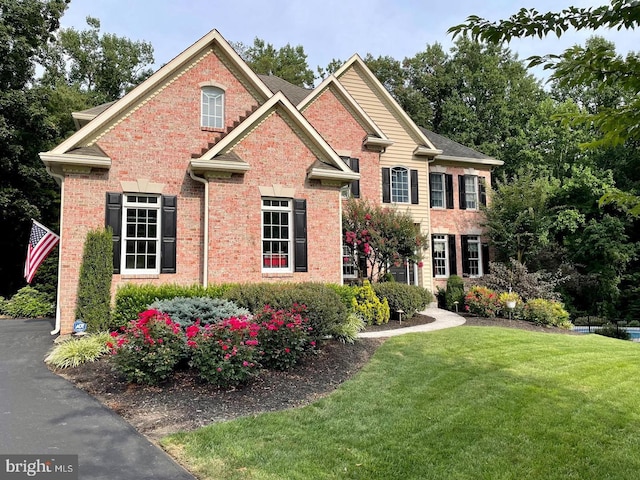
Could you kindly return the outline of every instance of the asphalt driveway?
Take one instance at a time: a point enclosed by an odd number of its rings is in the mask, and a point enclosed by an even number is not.
[[[79,478],[83,480],[146,479],[166,479],[177,480],[195,479],[160,449],[147,440],[122,419],[90,396],[48,370],[42,360],[52,344],[50,333],[54,325],[48,320],[0,320],[0,454],[26,454],[47,455],[77,454],[79,462]]]

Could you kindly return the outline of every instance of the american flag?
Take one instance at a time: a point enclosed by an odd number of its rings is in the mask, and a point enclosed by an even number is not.
[[[27,253],[24,275],[28,284],[31,282],[38,268],[59,241],[59,236],[55,234],[39,223],[32,219],[32,226]]]

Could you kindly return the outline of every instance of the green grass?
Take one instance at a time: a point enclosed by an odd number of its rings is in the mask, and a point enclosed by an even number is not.
[[[387,341],[360,374],[327,398],[303,408],[215,424],[191,433],[177,434],[164,439],[162,445],[202,479],[488,479],[637,479],[640,471],[640,345],[595,335],[583,336],[554,335],[499,328],[467,327],[422,334],[399,336]]]

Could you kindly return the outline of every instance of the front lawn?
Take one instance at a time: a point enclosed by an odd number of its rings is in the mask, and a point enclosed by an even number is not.
[[[304,408],[244,418],[165,438],[161,444],[202,479],[341,479],[346,478],[369,479],[636,479],[640,470],[640,345],[598,336],[553,335],[501,328],[469,327],[389,338],[359,375],[328,397]]]

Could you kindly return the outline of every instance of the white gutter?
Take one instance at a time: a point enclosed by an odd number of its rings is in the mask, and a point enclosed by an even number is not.
[[[189,168],[189,176],[195,181],[204,184],[204,220],[203,224],[204,232],[203,261],[203,279],[202,283],[204,288],[207,288],[208,284],[208,268],[209,246],[209,183],[207,179],[196,176],[194,172]]]
[[[60,231],[58,247],[59,247],[58,274],[57,282],[56,305],[56,311],[55,328],[49,334],[54,335],[59,334],[61,327],[61,313],[60,309],[61,287],[61,281],[62,257],[63,227],[64,205],[64,177],[65,176],[53,173],[48,165],[45,165],[47,173],[60,182],[61,189],[60,194],[61,198],[60,205],[60,214],[59,231]]]

